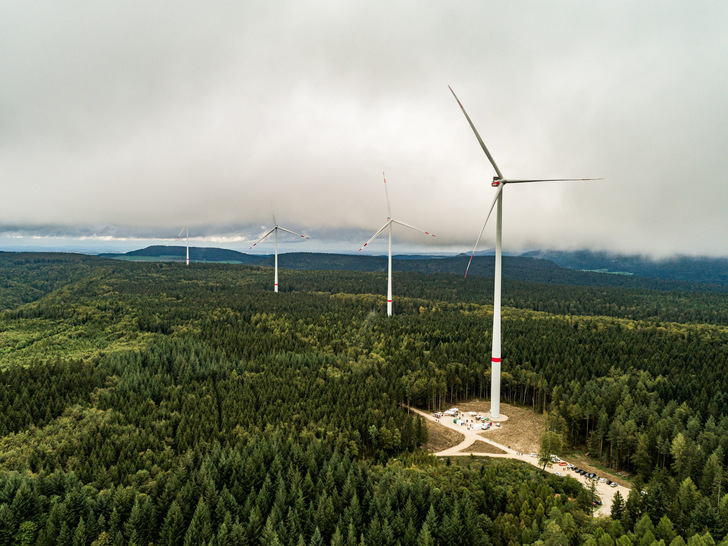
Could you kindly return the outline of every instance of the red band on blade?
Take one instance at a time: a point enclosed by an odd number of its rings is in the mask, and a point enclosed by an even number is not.
[[[492,358],[492,362],[496,363],[500,363],[501,362],[501,358]]]

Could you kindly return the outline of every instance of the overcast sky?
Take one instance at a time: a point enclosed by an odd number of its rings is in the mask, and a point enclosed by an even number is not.
[[[400,227],[394,231],[400,248],[465,250],[472,247],[494,195],[490,182],[494,172],[447,87],[452,85],[506,178],[605,177],[606,181],[512,185],[504,190],[504,247],[509,250],[590,248],[663,256],[674,254],[728,256],[728,31],[728,3],[669,1],[425,1],[220,1],[0,1],[0,249],[23,243],[50,245],[55,241],[104,241],[172,238],[188,223],[194,244],[245,249],[270,227],[274,210],[279,224],[312,237],[295,250],[355,250],[387,220],[382,171],[386,172],[393,217],[435,233],[436,240]],[[482,247],[494,245],[494,226],[488,226]]]

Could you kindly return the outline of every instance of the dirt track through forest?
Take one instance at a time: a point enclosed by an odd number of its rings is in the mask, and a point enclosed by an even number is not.
[[[541,469],[537,459],[529,454],[538,451],[533,445],[531,441],[527,442],[530,451],[522,452],[497,442],[487,437],[503,431],[503,438],[511,437],[507,432],[512,426],[512,430],[523,429],[515,415],[501,422],[501,427],[486,431],[470,430],[465,426],[455,424],[452,418],[444,417],[438,420],[431,414],[415,408],[410,408],[437,426],[445,427],[464,437],[462,441],[456,445],[434,453],[437,457],[460,456],[480,456],[506,458],[520,460]],[[621,485],[613,488],[604,483],[596,483],[596,492],[604,503],[594,513],[599,516],[606,516],[610,514],[612,502],[615,493],[619,491],[625,501],[629,493],[629,489]],[[568,475],[570,471],[559,465],[552,467],[548,467],[544,470],[551,473],[559,472],[563,475]],[[488,449],[480,452],[471,451],[471,445],[482,442],[488,445]],[[530,431],[535,433],[536,437],[540,436],[541,430]],[[468,411],[465,404],[460,408]],[[583,485],[588,488],[588,483]],[[512,411],[513,407],[507,408]],[[576,474],[571,476],[576,478]]]

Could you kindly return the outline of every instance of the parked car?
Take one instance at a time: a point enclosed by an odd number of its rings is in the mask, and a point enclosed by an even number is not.
[[[538,457],[536,453],[531,453],[530,455],[531,457],[536,458]]]
[[[617,486],[617,483],[613,482],[611,482],[610,486],[614,488],[618,487]]]
[[[555,475],[560,477],[563,475],[559,472],[558,471],[554,472]]]
[[[605,483],[607,482],[606,478],[600,478],[600,483]]]

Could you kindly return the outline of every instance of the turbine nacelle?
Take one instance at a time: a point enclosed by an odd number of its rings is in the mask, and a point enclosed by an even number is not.
[[[497,187],[506,182],[501,178],[503,177],[495,176],[494,175],[491,185],[493,187]]]

